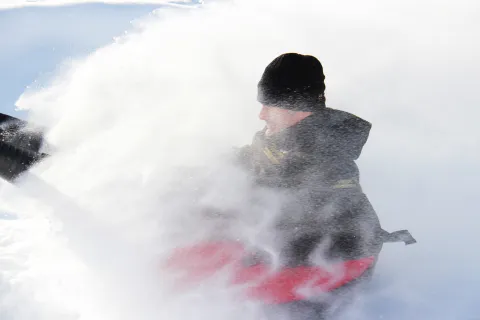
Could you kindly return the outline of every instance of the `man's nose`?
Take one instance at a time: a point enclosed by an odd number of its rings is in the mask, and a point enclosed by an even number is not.
[[[269,109],[265,106],[263,104],[260,112],[259,115],[260,120],[265,120],[263,121],[267,120],[268,110]]]

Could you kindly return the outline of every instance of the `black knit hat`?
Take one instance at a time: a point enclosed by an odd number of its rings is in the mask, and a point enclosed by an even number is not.
[[[319,60],[313,56],[294,53],[287,53],[281,55],[273,60],[266,68],[258,85],[258,101],[264,105],[273,106],[296,111],[315,111],[325,107],[325,99],[324,94],[325,88],[323,68]]]

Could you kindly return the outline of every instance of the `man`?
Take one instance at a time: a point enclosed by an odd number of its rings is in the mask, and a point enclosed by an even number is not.
[[[288,197],[277,223],[277,229],[284,242],[282,251],[284,268],[314,265],[313,258],[318,248],[323,248],[322,258],[328,261],[354,261],[371,257],[373,261],[366,271],[354,279],[331,291],[334,297],[340,296],[371,276],[384,242],[404,240],[408,244],[416,241],[405,231],[390,234],[381,228],[378,217],[360,186],[359,179],[359,170],[355,162],[368,138],[371,124],[355,115],[326,107],[324,75],[321,63],[313,56],[289,53],[276,57],[266,68],[258,85],[258,100],[262,106],[259,116],[266,124],[265,128],[254,136],[252,144],[241,148],[239,155],[241,162],[253,175],[257,184],[286,193]],[[320,302],[294,301],[281,304],[291,319],[323,319],[333,304],[337,303],[336,299]]]
[[[251,295],[269,299],[275,312],[277,306],[292,320],[324,319],[349,290],[370,277],[384,242],[403,240],[408,244],[416,241],[407,233],[398,232],[390,234],[381,229],[378,218],[359,184],[359,171],[354,161],[358,158],[367,139],[371,126],[368,122],[346,112],[330,109],[325,106],[323,65],[314,57],[290,53],[282,55],[267,66],[258,86],[258,99],[263,104],[260,116],[266,123],[266,128],[256,134],[252,144],[241,149],[240,154],[241,163],[251,172],[257,184],[278,191],[286,196],[275,227],[281,244],[280,271],[272,276],[265,274],[261,264],[268,264],[268,257],[264,262],[262,253],[255,252],[245,260],[245,268],[237,270],[235,281],[242,283],[253,279],[267,279],[254,288]],[[23,122],[5,116],[0,118],[0,176],[11,182],[47,155],[40,152],[41,138],[22,134]],[[322,259],[328,262],[344,262],[345,274],[324,284],[332,295],[327,298],[307,300],[297,292],[295,285],[306,280],[317,281],[304,275],[318,276],[315,267],[319,250]],[[216,248],[216,243],[203,246],[202,258]],[[195,256],[186,260],[186,266],[196,268]],[[200,276],[205,272],[205,265],[200,264]],[[235,257],[238,248],[234,245],[232,250]],[[214,259],[213,269],[217,268],[218,262]]]

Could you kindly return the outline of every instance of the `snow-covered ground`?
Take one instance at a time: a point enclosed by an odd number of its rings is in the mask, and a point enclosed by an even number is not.
[[[50,79],[27,90],[17,104],[29,112],[29,119],[48,128],[48,139],[58,152],[38,167],[17,188],[4,183],[0,192],[0,320],[62,319],[103,320],[143,319],[258,319],[255,306],[235,302],[222,290],[213,290],[214,286],[201,287],[189,295],[169,292],[169,275],[159,271],[158,260],[172,247],[201,237],[212,228],[212,221],[202,221],[195,211],[191,189],[170,194],[189,182],[177,175],[177,168],[208,166],[215,174],[208,179],[209,196],[203,200],[222,209],[241,208],[252,220],[249,228],[235,230],[261,242],[245,200],[248,190],[240,174],[218,160],[232,147],[248,143],[254,132],[262,126],[257,117],[256,84],[265,66],[278,54],[290,51],[313,54],[325,64],[327,105],[354,113],[374,123],[371,135],[359,162],[362,183],[387,230],[409,229],[419,242],[415,245],[386,244],[370,294],[357,302],[348,319],[475,319],[480,317],[478,286],[480,263],[477,234],[479,224],[478,183],[480,179],[479,98],[476,89],[480,73],[478,34],[480,5],[473,1],[404,1],[396,3],[377,1],[248,1],[218,1],[195,8],[160,10],[122,37],[85,58],[68,62]]]

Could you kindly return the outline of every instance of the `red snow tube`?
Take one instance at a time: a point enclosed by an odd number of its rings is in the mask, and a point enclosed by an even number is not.
[[[355,260],[346,261],[329,266],[328,270],[322,267],[306,266],[287,268],[276,271],[271,269],[267,264],[259,263],[252,265],[245,265],[245,260],[249,255],[241,244],[233,242],[210,242],[176,250],[167,263],[167,267],[184,272],[184,280],[190,283],[204,279],[227,267],[231,267],[231,285],[244,285],[246,289],[246,297],[272,304],[277,304],[302,300],[317,294],[331,291],[344,285],[362,275],[374,262],[374,256]]]

